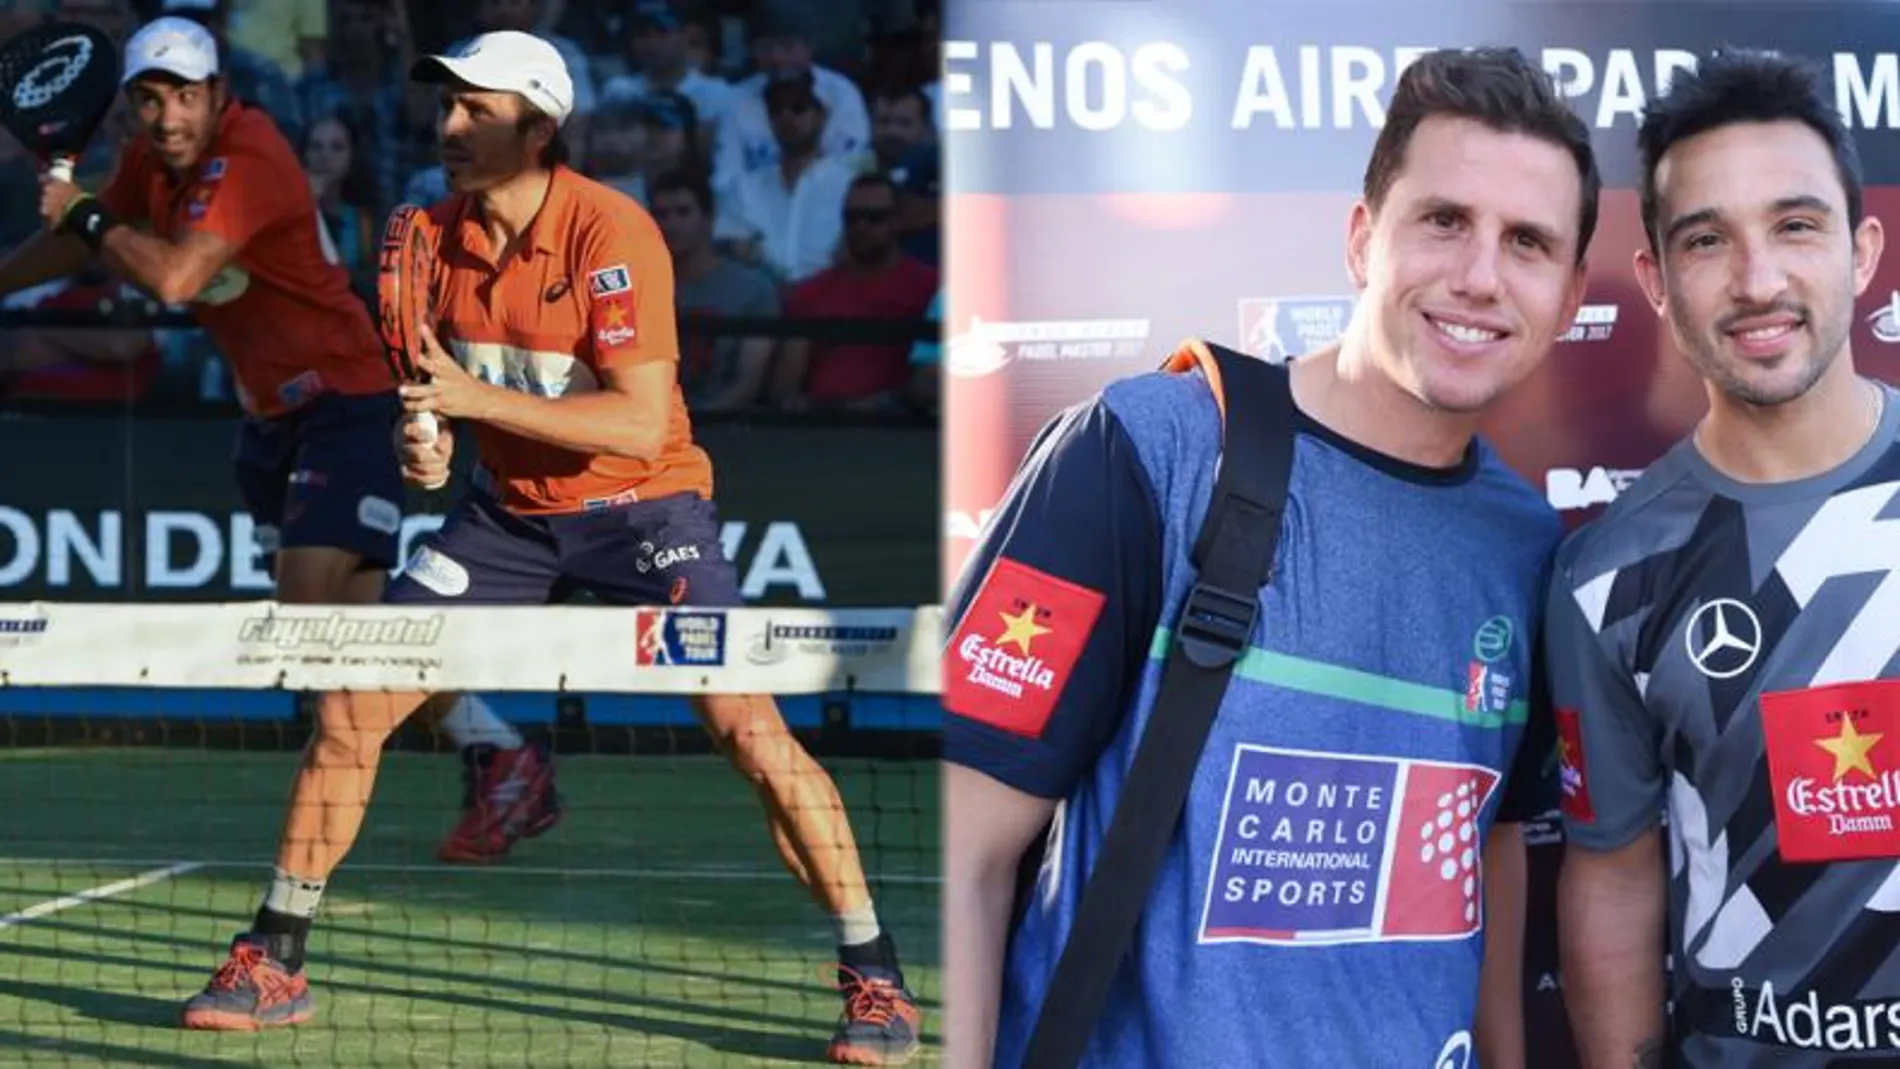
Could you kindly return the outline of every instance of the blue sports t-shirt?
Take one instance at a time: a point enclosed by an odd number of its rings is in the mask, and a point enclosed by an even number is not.
[[[1089,1048],[1090,1066],[1469,1066],[1482,951],[1481,846],[1494,820],[1522,820],[1555,805],[1554,737],[1532,679],[1541,593],[1561,527],[1546,503],[1481,443],[1454,469],[1411,466],[1356,445],[1301,416],[1275,580],[1261,593],[1262,615],[1201,756],[1189,800]],[[1222,432],[1207,380],[1196,373],[1138,375],[1060,416],[1038,437],[951,601],[956,626],[945,658],[946,758],[1033,795],[1062,800],[1039,877],[1007,951],[995,1064],[1017,1067],[1157,689],[1172,624],[1194,576],[1187,557],[1212,493]]]

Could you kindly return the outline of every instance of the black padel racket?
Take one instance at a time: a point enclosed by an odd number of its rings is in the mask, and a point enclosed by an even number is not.
[[[54,22],[31,28],[0,43],[0,123],[59,180],[71,182],[74,165],[99,128],[118,94],[121,65],[117,47],[102,30],[80,23]]]

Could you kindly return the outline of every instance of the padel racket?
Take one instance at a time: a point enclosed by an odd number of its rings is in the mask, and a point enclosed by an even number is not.
[[[380,255],[378,275],[379,325],[387,362],[398,383],[427,383],[429,377],[417,367],[416,360],[422,350],[419,329],[426,322],[433,328],[432,274],[436,253],[436,234],[424,210],[412,204],[399,204],[388,220]],[[426,441],[434,442],[438,424],[432,412],[410,414],[407,419],[422,429]]]
[[[120,59],[116,44],[100,29],[79,23],[52,22],[27,30],[0,43],[0,123],[60,181],[72,182],[74,164],[103,122],[119,91]]]

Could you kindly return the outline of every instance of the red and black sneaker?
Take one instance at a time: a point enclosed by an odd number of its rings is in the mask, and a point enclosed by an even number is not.
[[[562,805],[555,787],[555,773],[551,752],[545,743],[532,743],[510,751],[487,746],[473,746],[465,750],[465,793],[462,818],[438,850],[439,860],[454,863],[484,863],[504,858],[518,839],[536,837],[558,824]]]
[[[204,990],[184,1004],[180,1022],[188,1029],[232,1031],[249,1031],[299,1024],[314,1016],[315,1004],[302,967],[292,972],[280,957],[288,948],[265,936],[245,932],[233,939],[227,961],[216,971]]]
[[[908,1064],[919,1048],[922,1018],[914,997],[904,986],[901,973],[897,969],[866,965],[856,968],[838,965],[838,986],[844,998],[844,1008],[826,1054],[829,1061],[840,1065],[887,1066]]]

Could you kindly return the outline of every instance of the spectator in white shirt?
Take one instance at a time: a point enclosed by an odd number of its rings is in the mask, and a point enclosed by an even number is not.
[[[685,20],[668,0],[639,0],[630,15],[628,48],[634,72],[609,78],[602,88],[603,98],[643,97],[662,91],[676,92],[691,101],[697,121],[699,143],[707,147],[703,164],[710,166],[711,149],[719,124],[728,111],[734,91],[732,83],[693,67]]]
[[[751,237],[744,250],[786,284],[799,281],[831,265],[843,230],[842,209],[856,172],[852,157],[824,152],[821,140],[828,112],[816,92],[812,75],[806,72],[770,82],[763,94],[778,151],[775,165],[743,174],[733,197],[733,219]]]
[[[714,188],[735,188],[743,175],[777,164],[780,151],[773,124],[767,113],[765,91],[774,80],[808,75],[817,100],[823,105],[826,117],[819,148],[824,155],[848,156],[867,150],[870,140],[870,125],[863,94],[846,75],[813,63],[809,33],[810,15],[793,0],[762,0],[752,19],[751,53],[759,72],[737,85],[717,138],[714,171]]]

